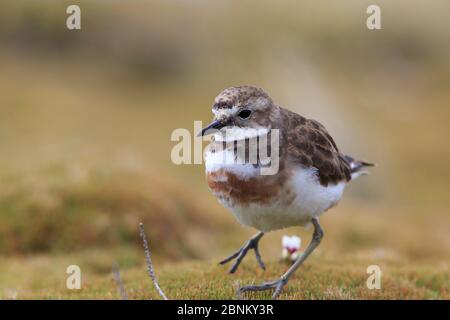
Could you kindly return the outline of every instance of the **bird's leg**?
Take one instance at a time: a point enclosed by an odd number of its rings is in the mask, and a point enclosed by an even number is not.
[[[288,281],[293,274],[314,250],[320,243],[323,236],[323,231],[317,219],[313,217],[312,222],[314,226],[314,230],[311,242],[303,254],[299,256],[293,265],[277,280],[259,285],[252,285],[246,286],[239,288],[238,293],[239,294],[249,291],[253,291],[274,290],[272,297],[272,299],[276,299],[281,292],[284,286]]]
[[[262,260],[258,247],[259,240],[261,239],[264,234],[263,232],[259,232],[259,233],[250,238],[246,244],[241,248],[237,251],[219,263],[223,265],[236,258],[236,260],[230,269],[228,273],[234,273],[237,269],[249,250],[253,249],[255,253],[256,259],[260,267],[265,270],[265,266]]]

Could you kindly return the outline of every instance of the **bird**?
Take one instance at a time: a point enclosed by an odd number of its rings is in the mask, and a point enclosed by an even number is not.
[[[311,241],[305,250],[285,273],[275,280],[256,285],[243,286],[238,289],[238,293],[273,290],[272,298],[276,299],[295,272],[319,245],[324,235],[318,218],[326,211],[338,204],[347,184],[361,175],[368,173],[365,169],[375,164],[357,160],[352,157],[341,153],[332,137],[321,123],[293,112],[276,104],[264,90],[254,86],[244,85],[227,88],[217,95],[212,106],[214,120],[199,132],[200,137],[209,137],[210,142],[205,151],[204,158],[207,184],[210,190],[223,206],[230,210],[241,224],[259,230],[241,248],[219,263],[223,265],[235,260],[229,271],[234,273],[250,250],[254,251],[259,267],[266,269],[259,250],[259,241],[268,232],[294,226],[306,227],[312,225],[314,227]],[[268,175],[262,171],[270,166],[277,161],[276,170]],[[264,147],[267,147],[266,153],[270,155],[269,161],[262,156]],[[248,153],[256,152],[256,156]]]

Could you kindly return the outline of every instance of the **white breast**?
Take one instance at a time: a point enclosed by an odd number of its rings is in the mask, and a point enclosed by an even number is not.
[[[256,176],[260,174],[260,170],[251,164],[247,163],[237,163],[234,152],[231,150],[222,150],[213,153],[209,149],[205,153],[205,164],[206,172],[213,172],[225,169],[241,178],[246,179]]]

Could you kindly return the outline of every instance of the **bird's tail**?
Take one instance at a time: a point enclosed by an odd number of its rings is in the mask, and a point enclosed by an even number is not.
[[[375,166],[375,164],[359,160],[356,160],[350,156],[346,155],[344,155],[344,159],[347,161],[350,166],[351,174],[351,179],[353,180],[362,175],[365,175],[369,173],[365,168]]]

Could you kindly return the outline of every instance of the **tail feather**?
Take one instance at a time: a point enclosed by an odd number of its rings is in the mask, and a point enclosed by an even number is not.
[[[375,166],[375,164],[360,160],[356,160],[350,156],[346,155],[345,154],[344,158],[348,163],[350,165],[351,179],[355,179],[360,176],[363,175],[369,174],[368,170],[364,170],[365,167],[370,167]]]

